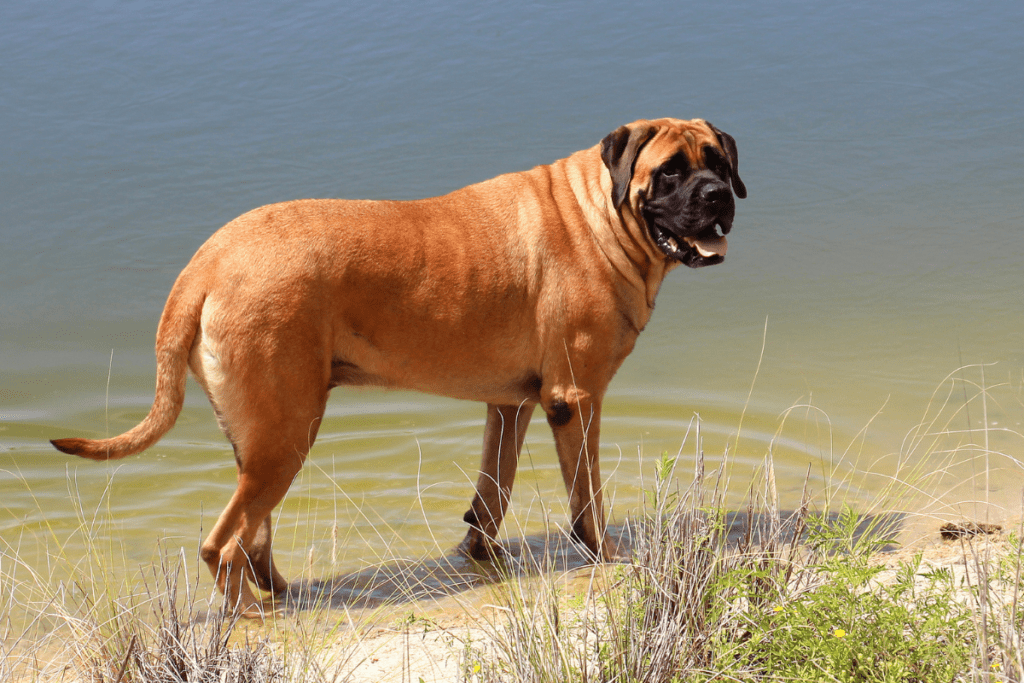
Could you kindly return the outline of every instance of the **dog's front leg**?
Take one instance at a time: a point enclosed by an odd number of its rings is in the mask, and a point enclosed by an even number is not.
[[[472,505],[463,518],[471,526],[460,546],[460,551],[475,559],[482,560],[492,558],[497,552],[495,538],[508,506],[523,442],[535,405],[529,403],[516,406],[499,406],[488,403],[481,468]]]
[[[614,542],[606,537],[606,530],[598,455],[600,426],[601,400],[574,386],[560,390],[557,386],[547,393],[547,399],[543,404],[554,435],[561,471],[568,495],[571,518],[571,537],[584,545],[597,559],[610,560],[616,556],[617,548]]]

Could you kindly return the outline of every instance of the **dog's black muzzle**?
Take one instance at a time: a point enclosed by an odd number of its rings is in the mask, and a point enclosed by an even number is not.
[[[718,264],[724,260],[727,242],[723,236],[730,232],[735,214],[735,203],[730,185],[709,170],[693,172],[684,182],[674,182],[672,177],[659,178],[653,187],[653,195],[642,203],[642,212],[653,240],[668,257],[694,268]]]

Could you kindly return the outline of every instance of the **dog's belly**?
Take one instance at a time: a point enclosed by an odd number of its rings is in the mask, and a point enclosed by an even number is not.
[[[412,390],[455,398],[505,405],[540,401],[541,377],[523,344],[511,342],[506,336],[498,347],[488,344],[489,338],[480,338],[477,343],[464,346],[452,343],[451,335],[432,338],[411,334],[403,344],[372,347],[367,344],[351,344],[332,358],[330,386],[372,386],[390,389]]]
[[[385,377],[366,370],[346,361],[336,359],[332,364],[331,386],[376,387],[398,390],[412,390],[459,399],[477,401],[500,405],[515,405],[540,402],[540,377],[536,373],[527,372],[517,379],[491,377],[485,378],[457,375],[441,378],[408,376],[401,378]]]

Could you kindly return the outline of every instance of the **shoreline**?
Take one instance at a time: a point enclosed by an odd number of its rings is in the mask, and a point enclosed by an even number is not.
[[[261,624],[246,622],[232,625],[231,647],[251,647],[252,642],[260,643],[270,661],[287,662],[289,657],[301,660],[299,668],[332,673],[355,683],[366,681],[444,683],[458,681],[510,680],[486,669],[488,658],[510,646],[505,640],[510,620],[539,618],[545,610],[559,614],[569,629],[588,623],[587,629],[605,629],[618,618],[601,608],[636,564],[645,562],[634,557],[631,563],[599,565],[548,564],[545,571],[519,573],[501,580],[479,581],[473,586],[472,576],[450,577],[468,587],[430,592],[394,604],[336,609],[323,606],[288,611]],[[968,519],[945,538],[940,535],[941,520],[934,521],[931,531],[900,546],[870,553],[872,591],[893,584],[913,563],[915,587],[927,593],[935,575],[948,575],[958,609],[968,609],[979,585],[997,584],[988,580],[985,567],[1021,561],[1021,522],[983,529]],[[21,659],[22,674],[13,680],[65,680],[75,670],[85,673],[80,659],[93,646],[127,662],[133,645],[128,643],[128,655],[102,645],[97,633],[58,654],[54,647],[23,641],[16,648],[38,662],[49,662],[37,668],[23,669],[29,659]],[[996,602],[1008,605],[1022,589],[1002,582]],[[209,625],[217,610],[204,612],[190,608],[186,618]],[[7,647],[6,659],[0,661],[0,672],[14,673],[15,651]],[[282,679],[296,683],[317,683],[321,678],[312,675]],[[774,541],[777,552],[793,540],[780,537]],[[799,564],[802,551],[786,561]],[[165,575],[181,569],[164,568]]]

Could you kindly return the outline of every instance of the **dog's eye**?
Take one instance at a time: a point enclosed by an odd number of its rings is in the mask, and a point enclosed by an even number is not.
[[[707,168],[724,180],[728,177],[730,168],[729,163],[721,154],[718,150],[707,145],[704,150],[705,164]]]
[[[689,171],[689,163],[685,156],[678,155],[668,160],[660,169],[661,176],[668,178],[678,178],[686,175]]]

